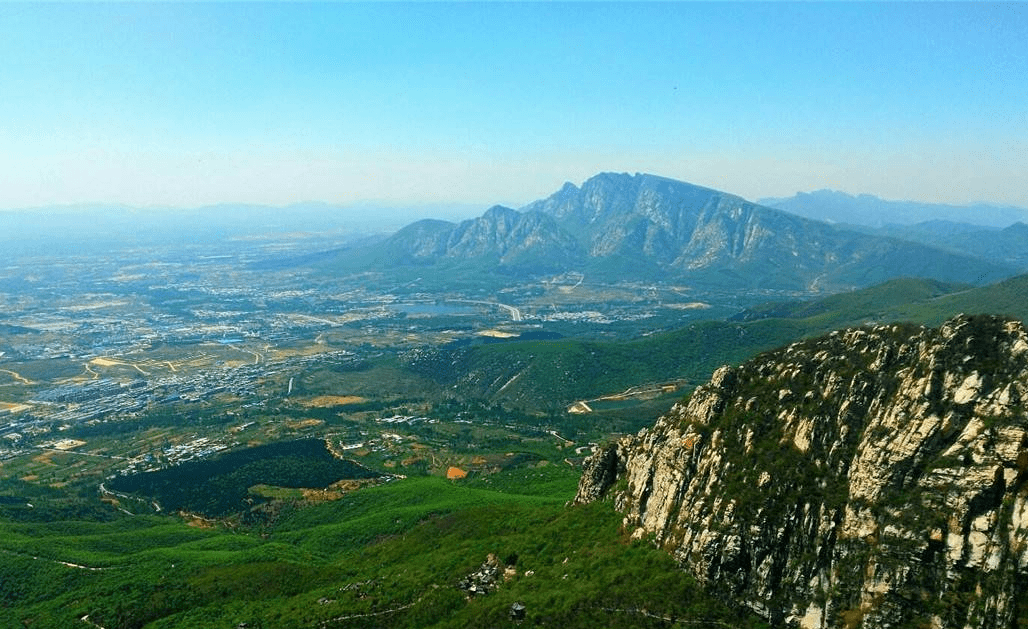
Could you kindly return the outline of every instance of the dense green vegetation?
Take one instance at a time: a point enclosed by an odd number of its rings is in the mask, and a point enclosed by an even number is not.
[[[902,278],[865,289],[833,295],[820,300],[771,303],[760,307],[749,309],[734,318],[747,321],[768,318],[804,320],[828,330],[870,322],[906,321],[935,326],[958,314],[996,314],[1009,316],[1028,322],[1028,275],[1020,275],[983,287],[975,287],[914,278]]]
[[[476,346],[419,350],[408,354],[404,361],[410,373],[471,397],[496,400],[517,408],[557,411],[576,401],[615,393],[640,384],[682,379],[695,385],[706,380],[714,369],[723,364],[736,364],[761,351],[773,349],[803,338],[818,336],[840,328],[875,322],[904,321],[934,326],[957,314],[990,312],[1028,320],[1028,275],[1021,275],[987,287],[975,288],[930,280],[907,278],[894,280],[873,287],[811,301],[777,302],[743,311],[730,320],[711,320],[692,323],[679,329],[628,341],[590,341],[570,338],[553,341],[520,341]]]
[[[288,487],[324,487],[342,479],[372,478],[379,475],[352,461],[334,458],[322,440],[307,439],[298,441],[282,442],[232,452],[208,459],[187,462],[157,471],[114,477],[108,484],[113,491],[140,494],[157,501],[163,509],[175,512],[181,510],[200,513],[213,517],[223,517],[249,507],[253,502],[252,494],[248,495],[248,489],[258,484]]]
[[[108,629],[149,628],[466,627],[509,626],[508,610],[515,601],[525,604],[527,626],[670,626],[672,618],[721,622],[734,627],[761,627],[762,623],[727,607],[706,594],[664,554],[645,542],[629,542],[619,530],[620,517],[608,502],[569,508],[564,504],[573,494],[578,472],[566,466],[519,469],[458,483],[436,478],[412,478],[352,493],[341,499],[293,510],[263,534],[243,528],[193,528],[172,517],[118,515],[104,524],[83,519],[26,524],[0,520],[0,578],[0,625],[45,628],[84,626],[82,618]],[[469,597],[456,583],[480,567],[490,553],[509,562],[516,573],[487,596]]]
[[[678,331],[627,342],[606,342],[573,340],[517,342],[464,348],[423,350],[408,356],[407,363],[411,371],[423,377],[431,377],[441,384],[457,388],[465,395],[499,400],[523,408],[558,411],[575,401],[619,392],[636,385],[684,378],[696,384],[708,378],[712,370],[721,364],[740,361],[758,350],[779,346],[804,333],[807,327],[788,321],[759,325],[707,321],[696,323]]]
[[[571,415],[565,405],[647,383],[684,379],[689,386],[706,380],[715,367],[842,326],[889,319],[936,323],[958,312],[992,310],[1028,319],[1028,275],[978,289],[918,280],[902,280],[813,302],[771,305],[750,310],[736,320],[696,322],[680,329],[624,342],[574,340],[504,342],[412,352],[398,362],[387,352],[353,368],[313,370],[296,380],[296,396],[330,391],[367,396],[363,403],[309,408],[287,399],[260,410],[199,407],[141,418],[138,422],[75,427],[66,436],[91,439],[90,448],[121,438],[157,444],[170,426],[219,431],[252,421],[247,437],[286,442],[146,474],[108,480],[108,488],[158,501],[167,513],[181,509],[213,516],[214,520],[185,522],[175,515],[129,515],[117,501],[101,502],[94,478],[41,477],[35,482],[5,475],[0,485],[0,626],[44,628],[89,627],[82,619],[105,628],[498,627],[514,624],[507,615],[514,601],[525,605],[527,626],[674,626],[679,619],[746,628],[764,624],[720,603],[646,541],[630,541],[610,503],[568,507],[581,469],[574,467],[586,442],[647,425],[690,387],[660,396],[596,406],[596,413]],[[385,426],[403,438],[367,449],[361,467],[331,458],[320,439],[296,442],[299,435],[331,432],[336,439],[371,440]],[[510,563],[516,574],[489,595],[469,597],[456,583],[480,567],[490,553]],[[315,503],[294,488],[322,489],[337,480],[378,475],[370,467],[408,476]],[[72,468],[71,453],[50,453],[50,459],[24,464],[26,470]],[[452,482],[437,476],[447,465],[479,460],[468,479]],[[392,413],[430,416],[440,423],[377,424]],[[242,518],[264,502],[275,504],[274,518]],[[779,435],[767,429],[756,436],[777,443]],[[739,416],[736,421],[761,427],[754,418]],[[114,459],[96,458],[93,465],[112,466]],[[800,474],[806,462],[786,458]]]
[[[751,308],[737,315],[732,319],[743,321],[771,318],[806,319],[818,318],[826,323],[848,323],[856,320],[879,316],[889,310],[914,304],[920,304],[938,297],[971,288],[967,286],[917,278],[901,278],[861,290],[836,294],[822,299],[807,301],[774,302]]]

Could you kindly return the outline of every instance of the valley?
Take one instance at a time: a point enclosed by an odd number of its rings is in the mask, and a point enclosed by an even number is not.
[[[1028,11],[1018,2],[253,2],[20,2],[0,6],[0,629],[1028,629],[1028,29]]]
[[[827,289],[828,284],[778,281],[788,269],[750,275],[753,263],[734,255],[694,273],[647,263],[618,277],[624,258],[582,258],[536,272],[499,263],[488,248],[433,259],[384,264],[379,256],[408,240],[272,233],[253,238],[101,248],[61,247],[12,255],[0,271],[0,530],[2,623],[32,627],[97,626],[112,629],[175,627],[487,627],[517,622],[515,611],[536,626],[780,626],[780,619],[729,602],[646,539],[633,538],[610,500],[570,507],[583,471],[611,443],[647,429],[725,364],[737,365],[758,354],[843,328],[899,321],[935,326],[962,312],[997,312],[1028,321],[1028,275],[1015,275],[994,282],[902,277]],[[454,229],[492,243],[524,215],[495,209]],[[595,186],[632,180],[643,196],[670,187],[665,179],[602,177]],[[986,261],[966,269],[978,279],[1001,268]],[[762,265],[781,258],[767,242],[757,248]],[[834,278],[881,276],[852,266]]]
[[[360,396],[363,403],[394,414],[410,399],[423,407],[450,399],[424,377],[401,367],[426,347],[468,348],[539,339],[626,339],[717,313],[729,313],[779,294],[756,290],[747,296],[698,295],[681,286],[642,285],[634,282],[591,284],[583,274],[569,274],[441,292],[424,292],[415,280],[399,285],[370,272],[335,279],[305,267],[268,268],[304,249],[304,241],[291,235],[281,241],[265,240],[256,250],[249,242],[112,250],[86,256],[80,252],[11,259],[0,275],[0,458],[8,461],[24,457],[36,447],[78,434],[98,435],[193,416],[224,427],[225,434],[202,432],[188,437],[222,444],[238,442],[230,431],[241,424],[270,436],[297,429],[311,412],[340,421],[337,414],[353,404],[341,403],[332,414],[323,408],[306,411],[303,400],[316,396]],[[131,461],[169,435],[161,432],[134,442],[74,448],[68,456],[104,455]],[[173,464],[197,448],[170,451],[168,446],[159,454]],[[529,405],[527,412],[538,412],[540,404]],[[595,390],[597,396],[617,391]]]

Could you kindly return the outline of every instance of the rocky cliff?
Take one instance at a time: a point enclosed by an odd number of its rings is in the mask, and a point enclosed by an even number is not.
[[[559,228],[553,218],[538,212],[523,213],[501,206],[493,206],[480,217],[457,224],[431,220],[419,221],[397,232],[383,244],[388,262],[421,265],[473,261],[489,268],[522,270],[536,272],[559,270],[580,262],[583,253],[574,237]]]
[[[549,197],[516,210],[496,205],[480,217],[456,223],[421,221],[404,228],[386,240],[333,256],[324,264],[335,270],[418,268],[433,267],[446,271],[477,272],[507,276],[577,272],[602,281],[685,281],[697,287],[805,290],[817,291],[870,285],[901,275],[970,283],[1001,279],[1016,272],[1018,267],[995,263],[912,242],[861,233],[751,203],[734,195],[653,175],[602,173],[577,186],[569,183]]]
[[[891,325],[842,331],[759,356],[739,368],[721,367],[708,382],[651,427],[596,453],[587,464],[576,500],[582,503],[612,494],[627,529],[666,548],[704,584],[777,623],[808,628],[874,628],[899,627],[944,629],[1028,627],[1028,335],[1020,322],[988,316],[959,316],[936,329]]]
[[[588,260],[618,259],[629,260],[628,269],[645,260],[664,275],[679,277],[698,284],[731,285],[801,289],[865,286],[902,274],[980,284],[980,277],[998,279],[1009,273],[995,267],[972,274],[984,261],[897,239],[876,237],[756,204],[731,194],[654,175],[601,173],[584,182],[580,188],[568,183],[551,196],[522,208],[524,212],[539,212],[555,218],[559,227],[579,240]]]

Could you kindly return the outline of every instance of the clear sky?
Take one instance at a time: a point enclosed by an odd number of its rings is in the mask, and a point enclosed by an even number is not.
[[[457,3],[141,3],[0,4],[0,208],[86,202],[189,206],[223,202],[282,204],[310,200],[344,204],[351,201],[525,203],[601,171],[650,172],[755,198],[827,188],[899,199],[953,202],[992,201],[1028,206],[1028,5],[969,3]]]

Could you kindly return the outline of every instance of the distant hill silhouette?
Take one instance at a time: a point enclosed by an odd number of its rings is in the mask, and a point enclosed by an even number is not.
[[[884,200],[873,195],[863,194],[855,196],[837,191],[823,189],[811,192],[800,192],[791,197],[760,199],[762,204],[813,219],[838,223],[879,227],[890,224],[907,225],[936,220],[992,227],[1005,227],[1019,221],[1028,223],[1028,209],[1019,207],[987,204],[956,205]]]

